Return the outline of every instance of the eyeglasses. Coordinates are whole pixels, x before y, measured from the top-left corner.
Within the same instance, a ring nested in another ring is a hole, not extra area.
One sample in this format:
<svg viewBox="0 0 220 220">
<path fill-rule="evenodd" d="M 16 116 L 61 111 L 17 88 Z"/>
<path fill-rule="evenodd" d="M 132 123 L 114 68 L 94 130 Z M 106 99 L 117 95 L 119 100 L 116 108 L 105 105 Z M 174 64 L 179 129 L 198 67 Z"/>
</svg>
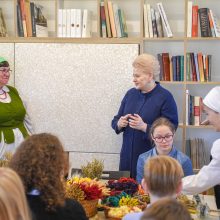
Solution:
<svg viewBox="0 0 220 220">
<path fill-rule="evenodd" d="M 172 140 L 174 135 L 172 134 L 168 134 L 170 135 L 167 135 L 163 137 L 162 136 L 154 137 L 152 138 L 158 143 L 162 143 L 164 139 L 167 143 L 168 142 Z"/>
<path fill-rule="evenodd" d="M 13 71 L 9 68 L 0 68 L 0 72 L 4 73 L 2 74 L 10 73 Z"/>
</svg>

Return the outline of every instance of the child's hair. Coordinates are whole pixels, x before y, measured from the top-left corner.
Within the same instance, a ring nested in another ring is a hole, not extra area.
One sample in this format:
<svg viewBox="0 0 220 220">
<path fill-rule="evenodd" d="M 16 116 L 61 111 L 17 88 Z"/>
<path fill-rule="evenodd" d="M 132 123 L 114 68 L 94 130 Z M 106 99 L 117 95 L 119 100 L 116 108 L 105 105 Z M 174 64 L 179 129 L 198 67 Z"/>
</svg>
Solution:
<svg viewBox="0 0 220 220">
<path fill-rule="evenodd" d="M 30 216 L 28 207 L 25 194 L 23 185 L 21 180 L 17 174 L 12 170 L 8 168 L 0 168 L 0 219 L 3 220 L 30 220 Z"/>
<path fill-rule="evenodd" d="M 190 220 L 192 219 L 186 207 L 175 199 L 169 198 L 163 198 L 154 203 L 148 208 L 144 211 L 144 213 L 141 218 L 141 220 Z"/>
<path fill-rule="evenodd" d="M 144 168 L 144 179 L 147 185 L 147 187 L 150 193 L 157 196 L 162 197 L 172 195 L 176 193 L 177 193 L 178 187 L 180 186 L 182 177 L 184 176 L 182 168 L 178 161 L 171 157 L 162 155 L 163 156 L 156 156 L 149 159 Z"/>
<path fill-rule="evenodd" d="M 152 136 L 155 130 L 158 126 L 165 126 L 169 127 L 169 128 L 172 132 L 174 134 L 176 129 L 173 123 L 168 119 L 164 117 L 159 117 L 161 118 L 156 119 L 153 123 L 150 129 L 150 133 Z"/>
</svg>

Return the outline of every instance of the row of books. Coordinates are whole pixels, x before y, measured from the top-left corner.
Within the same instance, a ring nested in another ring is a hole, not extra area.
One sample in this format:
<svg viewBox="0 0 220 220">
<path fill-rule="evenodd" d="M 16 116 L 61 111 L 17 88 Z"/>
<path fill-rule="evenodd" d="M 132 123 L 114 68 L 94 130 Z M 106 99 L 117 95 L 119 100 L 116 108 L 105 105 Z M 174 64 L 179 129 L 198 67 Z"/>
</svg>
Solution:
<svg viewBox="0 0 220 220">
<path fill-rule="evenodd" d="M 3 15 L 3 11 L 1 7 L 0 9 L 0 37 L 7 37 L 8 36 L 5 20 Z"/>
<path fill-rule="evenodd" d="M 29 1 L 31 0 L 18 0 L 17 5 L 17 18 L 18 36 L 21 37 L 48 37 L 47 19 L 46 18 L 43 13 L 43 6 L 32 2 Z"/>
<path fill-rule="evenodd" d="M 198 30 L 200 25 L 201 38 L 202 37 L 220 37 L 220 21 L 211 9 L 207 8 L 199 8 L 199 6 L 198 5 L 194 5 L 193 6 L 192 1 L 188 1 L 188 13 L 187 32 L 187 37 L 198 37 Z"/>
<path fill-rule="evenodd" d="M 194 138 L 196 139 L 190 139 L 186 140 L 186 156 L 187 154 L 190 158 L 192 162 L 192 165 L 194 169 L 201 169 L 203 166 L 208 164 L 209 162 L 209 155 L 206 151 L 204 139 L 198 138 Z"/>
<path fill-rule="evenodd" d="M 188 88 L 186 91 L 186 125 L 192 125 L 199 126 L 204 122 L 206 117 L 204 111 L 203 113 L 202 107 L 203 103 L 202 102 L 202 98 L 199 96 L 194 96 L 190 94 Z"/>
<path fill-rule="evenodd" d="M 59 9 L 58 12 L 58 37 L 68 37 L 79 38 L 83 37 L 84 38 L 88 38 L 92 36 L 91 31 L 91 23 L 92 13 L 90 10 L 86 9 L 82 10 L 83 9 Z"/>
<path fill-rule="evenodd" d="M 211 65 L 212 55 L 207 55 L 200 53 L 197 54 L 192 52 L 193 53 L 187 53 L 186 56 L 186 77 L 187 81 L 195 81 L 206 82 L 211 81 Z"/>
<path fill-rule="evenodd" d="M 115 3 L 113 3 L 110 1 L 105 0 L 101 0 L 100 7 L 100 18 L 101 36 L 104 38 L 108 37 L 109 38 L 113 37 L 114 38 L 118 37 L 119 38 L 128 37 L 127 27 L 126 22 L 125 14 L 123 10 Z"/>
<path fill-rule="evenodd" d="M 167 18 L 162 2 L 158 3 L 157 4 L 158 11 L 157 11 L 149 4 L 144 4 L 144 34 L 146 38 L 155 38 L 162 37 L 166 36 L 164 34 L 165 31 L 167 37 L 173 37 L 173 35 Z"/>
<path fill-rule="evenodd" d="M 184 57 L 183 55 L 171 56 L 170 58 L 169 53 L 159 53 L 161 54 L 157 54 L 157 56 L 160 66 L 160 80 L 165 81 L 184 81 Z"/>
</svg>

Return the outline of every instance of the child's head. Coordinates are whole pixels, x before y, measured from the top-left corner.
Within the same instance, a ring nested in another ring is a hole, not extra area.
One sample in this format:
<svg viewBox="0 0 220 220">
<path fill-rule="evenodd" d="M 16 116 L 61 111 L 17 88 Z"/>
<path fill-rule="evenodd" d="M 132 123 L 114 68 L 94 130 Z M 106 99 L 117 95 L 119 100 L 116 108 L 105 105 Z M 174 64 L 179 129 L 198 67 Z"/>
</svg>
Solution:
<svg viewBox="0 0 220 220">
<path fill-rule="evenodd" d="M 168 155 L 172 148 L 173 143 L 173 139 L 175 132 L 175 127 L 167 118 L 161 117 L 156 120 L 153 123 L 150 131 L 151 137 L 155 144 L 155 146 L 159 155 Z"/>
<path fill-rule="evenodd" d="M 182 177 L 184 176 L 182 168 L 178 161 L 171 157 L 167 156 L 156 156 L 149 159 L 144 168 L 144 178 L 142 184 L 146 191 L 151 195 L 153 195 L 159 197 L 173 196 L 179 194 L 182 188 Z"/>
<path fill-rule="evenodd" d="M 141 220 L 185 220 L 190 220 L 192 219 L 188 211 L 184 205 L 179 202 L 175 199 L 169 198 L 164 198 L 159 200 L 153 204 L 148 208 L 145 211 L 141 218 Z"/>
</svg>

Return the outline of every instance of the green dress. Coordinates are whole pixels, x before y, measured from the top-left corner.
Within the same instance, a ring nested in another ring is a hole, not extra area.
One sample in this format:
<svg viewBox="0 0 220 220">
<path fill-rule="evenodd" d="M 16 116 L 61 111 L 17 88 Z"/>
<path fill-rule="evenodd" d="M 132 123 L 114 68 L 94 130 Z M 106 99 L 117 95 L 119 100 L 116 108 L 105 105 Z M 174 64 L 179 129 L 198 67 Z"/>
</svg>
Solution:
<svg viewBox="0 0 220 220">
<path fill-rule="evenodd" d="M 13 130 L 14 129 L 18 128 L 21 133 L 22 133 L 23 137 L 24 138 L 28 136 L 28 133 L 24 125 L 24 120 L 26 113 L 26 111 L 22 101 L 17 91 L 14 87 L 8 86 L 7 87 L 9 90 L 8 94 L 10 95 L 11 101 L 10 103 L 6 103 L 0 102 L 0 142 L 3 143 L 7 144 L 11 144 L 15 142 L 15 136 Z M 1 147 L 3 147 L 2 144 L 0 146 Z M 4 140 L 1 139 L 4 138 Z"/>
</svg>

